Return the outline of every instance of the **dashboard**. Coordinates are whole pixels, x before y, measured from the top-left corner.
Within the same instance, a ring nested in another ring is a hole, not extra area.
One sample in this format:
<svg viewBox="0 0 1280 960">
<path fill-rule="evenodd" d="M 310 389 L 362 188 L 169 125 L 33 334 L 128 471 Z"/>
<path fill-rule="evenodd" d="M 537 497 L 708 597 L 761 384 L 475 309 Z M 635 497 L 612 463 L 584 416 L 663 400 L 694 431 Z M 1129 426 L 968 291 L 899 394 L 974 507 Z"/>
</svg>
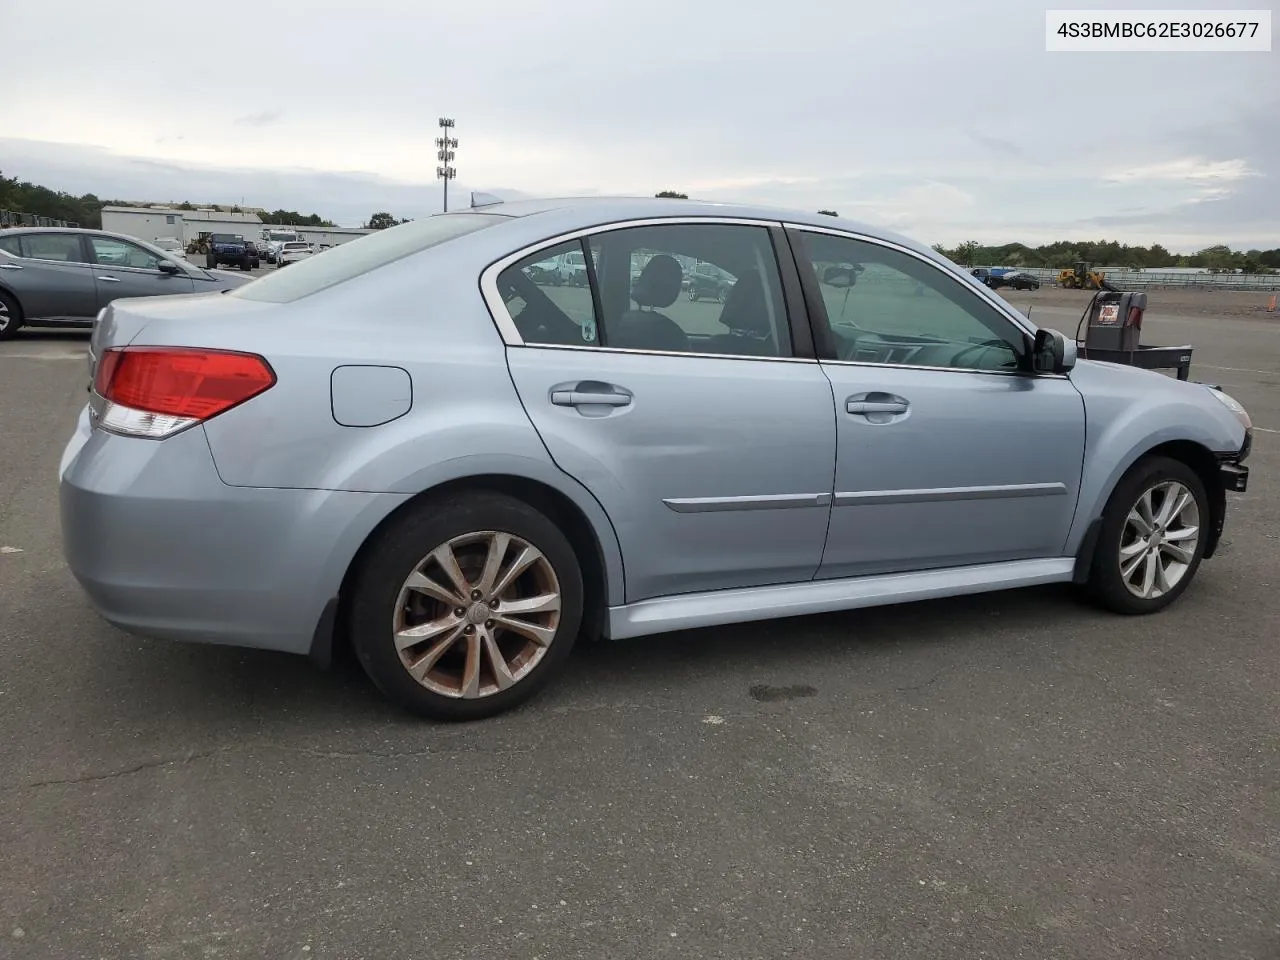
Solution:
<svg viewBox="0 0 1280 960">
<path fill-rule="evenodd" d="M 974 370 L 1011 371 L 1019 369 L 1018 357 L 1011 346 L 1002 340 L 994 338 L 983 340 L 953 340 L 873 331 L 846 324 L 833 326 L 837 357 L 840 361 L 876 364 L 935 367 Z"/>
</svg>

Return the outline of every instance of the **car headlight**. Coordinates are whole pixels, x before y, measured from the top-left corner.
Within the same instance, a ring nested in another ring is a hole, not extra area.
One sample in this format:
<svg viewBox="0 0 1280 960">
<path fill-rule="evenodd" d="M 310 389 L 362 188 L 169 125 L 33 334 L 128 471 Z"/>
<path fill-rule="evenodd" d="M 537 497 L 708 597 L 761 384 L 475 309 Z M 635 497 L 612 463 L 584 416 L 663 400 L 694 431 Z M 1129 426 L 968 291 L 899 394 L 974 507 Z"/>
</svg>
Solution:
<svg viewBox="0 0 1280 960">
<path fill-rule="evenodd" d="M 1221 390 L 1212 388 L 1208 391 L 1231 411 L 1246 429 L 1252 429 L 1252 424 L 1251 419 L 1245 408 L 1235 399 Z"/>
</svg>

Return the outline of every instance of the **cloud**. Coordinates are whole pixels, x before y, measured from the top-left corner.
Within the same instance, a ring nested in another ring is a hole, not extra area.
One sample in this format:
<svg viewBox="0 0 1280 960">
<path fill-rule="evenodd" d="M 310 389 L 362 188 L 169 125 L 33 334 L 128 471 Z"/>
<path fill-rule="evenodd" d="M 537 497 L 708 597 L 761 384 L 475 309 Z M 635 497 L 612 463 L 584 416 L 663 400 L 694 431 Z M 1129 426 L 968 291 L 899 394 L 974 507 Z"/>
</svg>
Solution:
<svg viewBox="0 0 1280 960">
<path fill-rule="evenodd" d="M 970 128 L 965 131 L 966 135 L 976 143 L 996 153 L 1008 156 L 1022 156 L 1024 152 L 1023 148 L 1009 140 L 984 134 Z"/>
<path fill-rule="evenodd" d="M 283 115 L 279 109 L 271 109 L 243 115 L 234 119 L 233 123 L 238 126 L 263 127 L 276 124 L 281 120 Z"/>
<path fill-rule="evenodd" d="M 1108 173 L 1103 179 L 1116 183 L 1151 181 L 1162 182 L 1203 183 L 1211 182 L 1234 181 L 1258 175 L 1257 171 L 1251 169 L 1247 160 L 1240 158 L 1218 161 L 1211 161 L 1200 158 L 1185 158 Z"/>
<path fill-rule="evenodd" d="M 1280 235 L 1280 191 L 1264 189 L 1280 175 L 1280 103 L 1272 57 L 1214 54 L 1147 57 L 1046 54 L 1043 10 L 1020 0 L 913 0 L 908 4 L 851 4 L 844 0 L 794 0 L 764 28 L 735 0 L 597 0 L 589 17 L 554 17 L 528 0 L 469 0 L 464 4 L 424 4 L 417 0 L 363 0 L 355 22 L 345 0 L 309 0 L 303 17 L 292 4 L 255 4 L 252 30 L 211 33 L 203 7 L 169 0 L 132 0 L 128 19 L 108 4 L 66 0 L 60 4 L 7 4 L 5 36 L 59 36 L 59 63 L 51 68 L 39 45 L 10 45 L 4 63 L 9 76 L 32 78 L 19 96 L 0 97 L 0 155 L 5 173 L 77 192 L 140 199 L 187 199 L 312 210 L 344 222 L 361 222 L 377 209 L 414 217 L 440 207 L 435 165 L 436 116 L 456 117 L 457 173 L 466 183 L 546 196 L 590 193 L 644 195 L 668 188 L 711 199 L 847 212 L 896 227 L 927 242 L 1113 234 L 1125 241 L 1157 231 L 1210 243 Z M 339 52 L 352 71 L 297 66 L 285 102 L 263 84 L 263 49 Z M 145 51 L 111 60 L 112 97 L 85 98 L 101 73 L 102 50 Z M 1063 109 L 1088 104 L 1089 124 L 1063 123 Z M 1136 107 L 1125 91 L 1159 90 Z M 204 38 L 199 44 L 174 45 L 173 36 Z M 432 36 L 428 64 L 421 37 Z M 64 29 L 71 9 L 77 30 Z"/>
</svg>

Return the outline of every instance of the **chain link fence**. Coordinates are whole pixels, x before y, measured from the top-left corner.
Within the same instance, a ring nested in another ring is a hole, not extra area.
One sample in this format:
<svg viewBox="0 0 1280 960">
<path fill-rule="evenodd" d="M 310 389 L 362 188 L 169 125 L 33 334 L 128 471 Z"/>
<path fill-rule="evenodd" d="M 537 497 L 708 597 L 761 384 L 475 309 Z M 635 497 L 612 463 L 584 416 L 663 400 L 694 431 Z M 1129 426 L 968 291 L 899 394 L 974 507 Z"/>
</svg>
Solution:
<svg viewBox="0 0 1280 960">
<path fill-rule="evenodd" d="M 74 228 L 79 227 L 78 223 L 25 213 L 0 209 L 0 228 L 19 227 L 53 227 Z"/>
<path fill-rule="evenodd" d="M 1266 292 L 1280 291 L 1280 274 L 1207 273 L 1194 271 L 1136 270 L 1125 268 L 1099 267 L 1107 281 L 1124 290 L 1141 291 L 1164 288 L 1194 288 L 1208 290 L 1232 290 Z M 1055 285 L 1061 268 L 1019 267 L 1017 271 L 1034 277 L 1045 285 Z M 1006 269 L 1001 264 L 985 269 Z"/>
</svg>

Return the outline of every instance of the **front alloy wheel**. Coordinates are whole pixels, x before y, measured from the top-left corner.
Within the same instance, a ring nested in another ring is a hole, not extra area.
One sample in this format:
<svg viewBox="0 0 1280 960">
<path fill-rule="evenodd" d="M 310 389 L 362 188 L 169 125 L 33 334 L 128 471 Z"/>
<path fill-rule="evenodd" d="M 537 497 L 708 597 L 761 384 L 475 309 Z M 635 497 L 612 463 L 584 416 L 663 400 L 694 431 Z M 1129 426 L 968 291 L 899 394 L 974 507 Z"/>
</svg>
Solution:
<svg viewBox="0 0 1280 960">
<path fill-rule="evenodd" d="M 1196 556 L 1200 533 L 1200 516 L 1194 495 L 1180 482 L 1171 480 L 1149 488 L 1141 495 L 1128 514 L 1121 538 L 1119 561 L 1122 579 L 1130 592 L 1140 599 L 1154 599 L 1168 593 L 1187 575 Z"/>
<path fill-rule="evenodd" d="M 1208 498 L 1202 480 L 1190 466 L 1173 458 L 1155 456 L 1137 462 L 1115 487 L 1103 514 L 1101 530 L 1089 572 L 1089 587 L 1096 600 L 1110 610 L 1124 614 L 1151 614 L 1169 605 L 1188 587 L 1198 569 L 1207 542 L 1203 527 L 1210 515 Z"/>
</svg>

